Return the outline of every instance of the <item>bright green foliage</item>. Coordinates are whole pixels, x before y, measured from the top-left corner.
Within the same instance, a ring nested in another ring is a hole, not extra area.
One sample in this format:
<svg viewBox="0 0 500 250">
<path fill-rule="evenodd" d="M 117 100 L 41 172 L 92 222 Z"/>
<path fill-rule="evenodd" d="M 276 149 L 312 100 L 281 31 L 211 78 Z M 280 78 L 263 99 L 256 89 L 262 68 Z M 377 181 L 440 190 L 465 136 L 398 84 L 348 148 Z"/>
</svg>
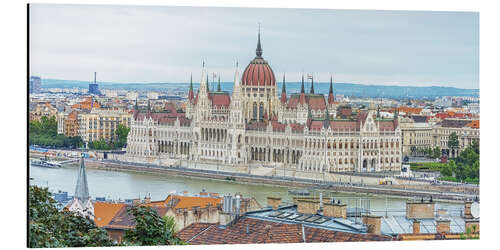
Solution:
<svg viewBox="0 0 500 250">
<path fill-rule="evenodd" d="M 159 216 L 157 212 L 152 207 L 136 206 L 131 208 L 128 212 L 133 214 L 136 227 L 126 231 L 124 238 L 124 244 L 127 245 L 150 246 L 155 245 L 176 245 L 185 244 L 175 236 L 175 221 L 171 218 L 167 217 L 163 218 Z"/>
<path fill-rule="evenodd" d="M 442 180 L 451 180 L 451 176 L 457 181 L 462 181 L 470 183 L 479 183 L 480 160 L 479 151 L 479 145 L 477 142 L 473 142 L 470 146 L 460 153 L 460 154 L 456 159 L 456 161 L 450 161 L 445 167 L 441 168 L 441 175 L 443 176 Z"/>
<path fill-rule="evenodd" d="M 432 152 L 433 158 L 440 158 L 441 156 L 441 149 L 439 147 L 435 147 Z"/>
<path fill-rule="evenodd" d="M 61 134 L 57 134 L 57 123 L 55 117 L 53 116 L 49 118 L 43 115 L 39 121 L 34 120 L 29 122 L 29 143 L 32 145 L 55 146 L 58 147 L 68 147 L 72 146 L 75 148 L 81 147 L 83 144 L 82 138 L 78 136 L 72 137 L 67 137 Z"/>
<path fill-rule="evenodd" d="M 449 137 L 448 144 L 448 148 L 453 149 L 457 149 L 459 147 L 459 143 L 458 136 L 455 132 L 452 132 Z"/>
<path fill-rule="evenodd" d="M 113 144 L 112 143 L 108 144 L 107 142 L 102 139 L 98 141 L 93 141 L 88 144 L 91 149 L 102 150 L 109 150 L 113 148 Z"/>
<path fill-rule="evenodd" d="M 451 160 L 441 168 L 441 175 L 446 176 L 452 176 L 453 172 L 455 171 L 457 167 L 454 161 L 452 160 Z"/>
<path fill-rule="evenodd" d="M 28 246 L 32 248 L 51 247 L 78 247 L 101 246 L 112 246 L 113 244 L 108 238 L 106 231 L 97 227 L 93 220 L 68 211 L 58 211 L 55 205 L 55 201 L 51 198 L 50 194 L 46 188 L 42 188 L 35 186 L 30 186 L 29 193 L 29 235 Z"/>
<path fill-rule="evenodd" d="M 117 134 L 118 140 L 115 144 L 118 147 L 122 147 L 126 144 L 127 140 L 128 133 L 130 132 L 130 128 L 127 127 L 120 123 L 115 131 L 116 136 Z"/>
</svg>

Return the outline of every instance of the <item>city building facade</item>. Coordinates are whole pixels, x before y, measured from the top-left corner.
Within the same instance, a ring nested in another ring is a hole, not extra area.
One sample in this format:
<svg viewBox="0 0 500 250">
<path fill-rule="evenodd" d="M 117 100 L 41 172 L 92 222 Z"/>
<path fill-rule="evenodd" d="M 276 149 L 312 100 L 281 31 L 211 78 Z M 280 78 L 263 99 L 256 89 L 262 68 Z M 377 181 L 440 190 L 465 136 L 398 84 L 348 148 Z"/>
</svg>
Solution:
<svg viewBox="0 0 500 250">
<path fill-rule="evenodd" d="M 152 112 L 150 106 L 145 111 L 136 109 L 128 138 L 126 160 L 131 161 L 142 161 L 146 159 L 169 158 L 185 159 L 192 162 L 210 162 L 236 166 L 252 164 L 318 173 L 345 172 L 399 171 L 401 167 L 401 131 L 397 117 L 390 119 L 381 119 L 373 109 L 347 112 L 345 116 L 336 117 L 337 107 L 333 92 L 333 82 L 330 80 L 330 90 L 327 97 L 314 92 L 314 82 L 311 76 L 311 89 L 306 93 L 303 79 L 301 93 L 287 97 L 285 86 L 279 94 L 274 73 L 267 61 L 263 59 L 259 33 L 255 57 L 244 70 L 241 79 L 236 68 L 232 94 L 221 90 L 220 82 L 216 91 L 209 91 L 207 69 L 203 66 L 200 88 L 195 96 L 192 86 L 192 77 L 185 114 L 166 107 L 164 112 Z M 282 83 L 285 85 L 285 75 Z"/>
<path fill-rule="evenodd" d="M 38 76 L 31 76 L 29 82 L 29 93 L 40 93 L 41 89 L 41 78 Z"/>
</svg>

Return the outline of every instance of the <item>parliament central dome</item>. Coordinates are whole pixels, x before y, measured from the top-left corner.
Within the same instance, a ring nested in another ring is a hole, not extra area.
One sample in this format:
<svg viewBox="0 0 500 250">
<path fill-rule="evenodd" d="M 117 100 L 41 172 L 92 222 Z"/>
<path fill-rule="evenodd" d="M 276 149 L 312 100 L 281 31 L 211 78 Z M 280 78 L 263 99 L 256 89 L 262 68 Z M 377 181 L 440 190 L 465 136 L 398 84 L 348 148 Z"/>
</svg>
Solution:
<svg viewBox="0 0 500 250">
<path fill-rule="evenodd" d="M 275 86 L 276 82 L 275 77 L 273 71 L 266 60 L 263 59 L 262 55 L 262 51 L 260 39 L 260 31 L 258 35 L 258 40 L 256 52 L 256 56 L 249 64 L 245 69 L 243 73 L 241 83 L 245 86 Z"/>
</svg>

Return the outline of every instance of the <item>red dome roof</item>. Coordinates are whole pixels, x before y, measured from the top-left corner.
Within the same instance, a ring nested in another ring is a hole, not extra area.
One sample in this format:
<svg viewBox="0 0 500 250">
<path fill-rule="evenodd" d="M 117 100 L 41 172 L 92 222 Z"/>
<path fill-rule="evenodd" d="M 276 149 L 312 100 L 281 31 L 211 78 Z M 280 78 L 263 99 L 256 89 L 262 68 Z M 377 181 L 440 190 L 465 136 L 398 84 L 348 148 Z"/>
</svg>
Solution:
<svg viewBox="0 0 500 250">
<path fill-rule="evenodd" d="M 256 56 L 245 69 L 242 76 L 242 85 L 261 86 L 275 86 L 276 82 L 274 74 L 271 68 L 268 64 L 266 60 L 263 59 L 262 54 L 262 50 L 260 40 L 260 31 L 259 29 L 258 42 L 256 52 Z"/>
<path fill-rule="evenodd" d="M 274 74 L 271 68 L 265 60 L 261 58 L 256 58 L 252 60 L 243 73 L 242 80 L 242 85 L 263 86 L 272 86 L 276 85 L 276 82 Z"/>
</svg>

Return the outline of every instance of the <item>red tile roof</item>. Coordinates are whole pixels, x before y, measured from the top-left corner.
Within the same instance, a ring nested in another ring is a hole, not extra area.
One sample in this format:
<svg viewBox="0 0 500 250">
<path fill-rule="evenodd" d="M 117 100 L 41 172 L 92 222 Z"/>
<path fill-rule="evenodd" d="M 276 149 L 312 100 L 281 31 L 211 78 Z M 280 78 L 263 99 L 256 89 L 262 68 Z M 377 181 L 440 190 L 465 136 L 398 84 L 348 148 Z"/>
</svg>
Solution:
<svg viewBox="0 0 500 250">
<path fill-rule="evenodd" d="M 147 206 L 158 207 L 166 207 L 168 206 L 176 209 L 179 208 L 191 210 L 194 207 L 201 207 L 203 208 L 209 205 L 213 207 L 217 206 L 217 204 L 221 204 L 223 198 L 217 197 L 203 197 L 189 196 L 173 195 L 169 195 L 165 200 L 161 201 L 157 201 L 149 203 L 143 205 Z"/>
<path fill-rule="evenodd" d="M 106 226 L 112 219 L 126 204 L 124 203 L 101 202 L 100 202 L 95 202 L 93 203 L 94 209 L 94 221 L 97 226 L 100 227 Z"/>
<path fill-rule="evenodd" d="M 196 223 L 190 225 L 179 232 L 177 236 L 187 243 L 195 245 L 208 244 L 244 244 L 267 243 L 299 243 L 304 242 L 302 232 L 302 224 L 290 224 L 274 222 L 245 217 L 238 220 L 233 224 L 228 226 L 224 229 L 220 228 L 218 224 Z M 386 241 L 393 239 L 387 236 L 368 234 L 358 234 L 341 232 L 304 226 L 305 238 L 305 242 L 332 242 L 355 241 Z"/>
<path fill-rule="evenodd" d="M 308 95 L 307 97 L 308 107 L 314 110 L 319 110 L 317 109 L 324 110 L 326 107 L 326 103 L 324 98 L 323 95 Z"/>
<path fill-rule="evenodd" d="M 345 120 L 347 121 L 341 120 L 330 121 L 330 127 L 332 130 L 333 131 L 355 131 L 359 131 L 360 128 L 357 122 L 355 121 L 351 121 Z"/>
<path fill-rule="evenodd" d="M 221 93 L 210 93 L 209 98 L 212 102 L 212 106 L 213 105 L 217 107 L 225 107 L 225 108 L 229 107 L 231 101 L 228 93 L 223 92 Z"/>
<path fill-rule="evenodd" d="M 323 121 L 311 121 L 308 127 L 309 127 L 309 130 L 313 131 L 317 131 L 321 130 L 321 129 L 323 126 Z"/>
</svg>

